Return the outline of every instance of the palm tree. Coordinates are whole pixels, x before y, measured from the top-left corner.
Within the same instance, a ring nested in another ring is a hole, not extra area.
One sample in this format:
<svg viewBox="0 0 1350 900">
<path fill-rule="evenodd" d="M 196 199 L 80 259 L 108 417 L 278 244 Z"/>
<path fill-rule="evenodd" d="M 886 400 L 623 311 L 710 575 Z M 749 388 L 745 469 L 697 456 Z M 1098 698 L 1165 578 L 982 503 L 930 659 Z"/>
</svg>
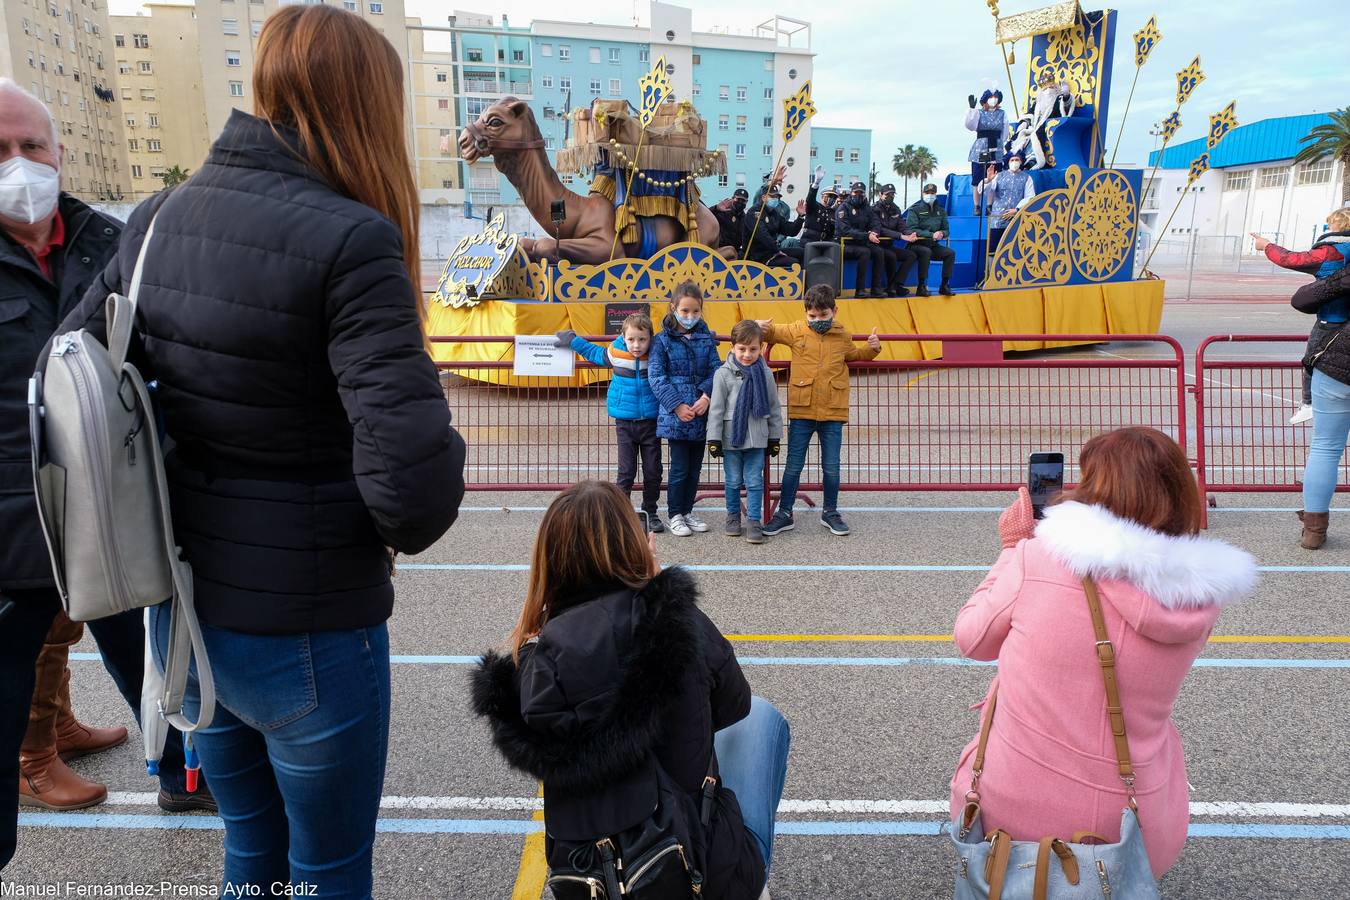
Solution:
<svg viewBox="0 0 1350 900">
<path fill-rule="evenodd" d="M 190 174 L 190 170 L 184 169 L 177 165 L 174 166 L 159 174 L 158 176 L 164 183 L 166 189 L 172 188 L 185 182 L 188 178 Z"/>
<path fill-rule="evenodd" d="M 1342 162 L 1342 204 L 1350 204 L 1350 106 L 1329 114 L 1332 122 L 1314 127 L 1306 137 L 1301 138 L 1300 143 L 1308 143 L 1295 157 L 1295 164 L 1307 163 L 1331 157 Z"/>
<path fill-rule="evenodd" d="M 908 180 L 916 174 L 915 161 L 916 148 L 911 143 L 899 148 L 893 157 L 892 164 L 894 172 L 903 179 L 905 187 L 904 204 L 908 207 Z"/>
<path fill-rule="evenodd" d="M 935 156 L 928 148 L 921 146 L 916 149 L 913 162 L 915 175 L 919 180 L 921 188 L 925 180 L 936 170 L 938 162 Z"/>
</svg>

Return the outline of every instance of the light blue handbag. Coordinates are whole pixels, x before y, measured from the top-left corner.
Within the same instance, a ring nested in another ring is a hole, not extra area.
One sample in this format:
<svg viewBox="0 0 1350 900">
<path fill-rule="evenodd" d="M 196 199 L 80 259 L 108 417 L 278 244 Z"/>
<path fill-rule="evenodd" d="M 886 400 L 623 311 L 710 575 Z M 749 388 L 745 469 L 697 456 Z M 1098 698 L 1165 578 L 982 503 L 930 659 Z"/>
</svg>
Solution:
<svg viewBox="0 0 1350 900">
<path fill-rule="evenodd" d="M 1135 798 L 1134 777 L 1116 676 L 1114 650 L 1106 630 L 1096 586 L 1090 577 L 1083 580 L 1096 638 L 1096 649 L 1104 680 L 1108 717 L 1112 727 L 1120 775 L 1129 800 L 1122 812 L 1120 843 L 1110 844 L 1103 838 L 1083 831 L 1074 835 L 1071 842 L 1048 836 L 1037 842 L 1013 840 L 1009 833 L 997 829 L 986 838 L 980 818 L 979 785 L 997 699 L 996 691 L 989 699 L 982 722 L 966 807 L 950 827 L 950 835 L 958 856 L 955 881 L 955 900 L 1076 900 L 1096 897 L 1105 900 L 1156 900 L 1160 898 L 1143 841 Z"/>
</svg>

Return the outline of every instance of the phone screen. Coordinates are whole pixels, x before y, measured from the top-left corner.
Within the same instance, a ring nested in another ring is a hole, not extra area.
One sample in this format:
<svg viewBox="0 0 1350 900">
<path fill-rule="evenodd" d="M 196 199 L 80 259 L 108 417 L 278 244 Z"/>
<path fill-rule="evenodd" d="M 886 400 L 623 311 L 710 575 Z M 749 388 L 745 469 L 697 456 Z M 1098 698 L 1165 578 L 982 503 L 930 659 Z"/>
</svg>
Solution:
<svg viewBox="0 0 1350 900">
<path fill-rule="evenodd" d="M 1043 518 L 1045 506 L 1056 498 L 1063 490 L 1064 465 L 1062 453 L 1033 453 L 1030 458 L 1028 480 L 1028 486 L 1035 518 Z"/>
<path fill-rule="evenodd" d="M 648 515 L 645 511 L 638 511 L 637 514 L 643 529 L 644 535 L 650 533 L 650 523 Z"/>
</svg>

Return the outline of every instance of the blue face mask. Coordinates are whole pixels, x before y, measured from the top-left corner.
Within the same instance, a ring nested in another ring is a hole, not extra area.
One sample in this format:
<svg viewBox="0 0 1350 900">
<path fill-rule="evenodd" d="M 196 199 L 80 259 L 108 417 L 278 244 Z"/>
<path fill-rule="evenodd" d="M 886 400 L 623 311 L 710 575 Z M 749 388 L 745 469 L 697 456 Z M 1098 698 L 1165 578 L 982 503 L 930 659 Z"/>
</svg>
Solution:
<svg viewBox="0 0 1350 900">
<path fill-rule="evenodd" d="M 808 320 L 808 326 L 814 331 L 819 334 L 825 334 L 831 329 L 833 322 L 833 317 L 826 319 Z"/>
<path fill-rule="evenodd" d="M 687 330 L 695 327 L 702 317 L 698 315 L 690 317 L 681 316 L 677 314 L 675 317 L 681 326 Z"/>
</svg>

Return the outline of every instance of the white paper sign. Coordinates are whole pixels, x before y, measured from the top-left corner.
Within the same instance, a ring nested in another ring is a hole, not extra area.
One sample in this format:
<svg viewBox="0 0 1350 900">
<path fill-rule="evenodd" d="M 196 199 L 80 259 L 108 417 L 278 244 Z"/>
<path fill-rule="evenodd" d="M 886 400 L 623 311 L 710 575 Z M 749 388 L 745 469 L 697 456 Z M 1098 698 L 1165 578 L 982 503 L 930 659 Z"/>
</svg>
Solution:
<svg viewBox="0 0 1350 900">
<path fill-rule="evenodd" d="M 575 356 L 570 348 L 555 348 L 556 338 L 551 335 L 516 335 L 515 340 L 515 348 L 513 374 L 519 376 L 573 377 L 575 365 Z"/>
</svg>

